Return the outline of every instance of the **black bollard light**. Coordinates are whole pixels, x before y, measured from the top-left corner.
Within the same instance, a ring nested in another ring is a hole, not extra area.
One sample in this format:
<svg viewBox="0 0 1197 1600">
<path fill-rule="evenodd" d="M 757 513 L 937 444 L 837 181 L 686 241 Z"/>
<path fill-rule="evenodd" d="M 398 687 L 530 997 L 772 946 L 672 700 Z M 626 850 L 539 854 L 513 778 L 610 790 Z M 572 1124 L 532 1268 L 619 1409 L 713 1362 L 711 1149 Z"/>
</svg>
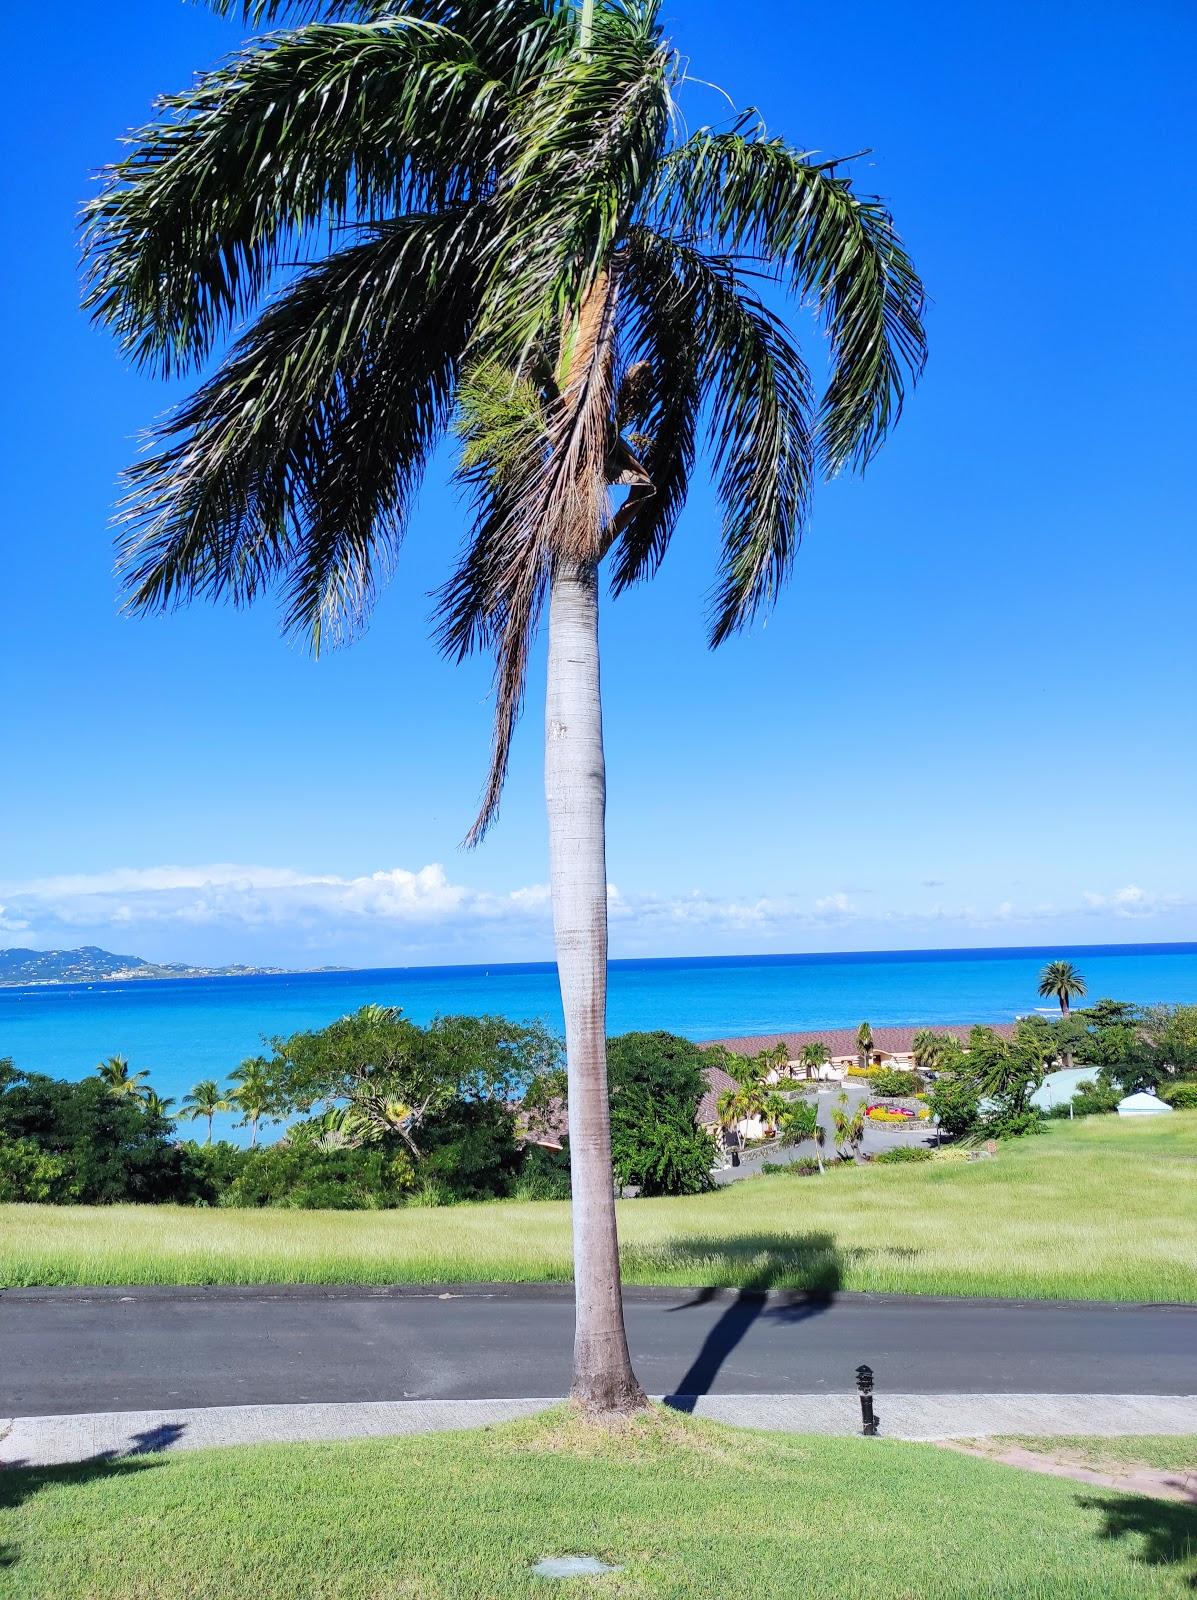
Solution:
<svg viewBox="0 0 1197 1600">
<path fill-rule="evenodd" d="M 862 1418 L 862 1435 L 867 1436 L 877 1436 L 880 1421 L 874 1413 L 873 1400 L 874 1373 L 868 1365 L 862 1364 L 856 1370 L 856 1379 L 859 1392 Z"/>
</svg>

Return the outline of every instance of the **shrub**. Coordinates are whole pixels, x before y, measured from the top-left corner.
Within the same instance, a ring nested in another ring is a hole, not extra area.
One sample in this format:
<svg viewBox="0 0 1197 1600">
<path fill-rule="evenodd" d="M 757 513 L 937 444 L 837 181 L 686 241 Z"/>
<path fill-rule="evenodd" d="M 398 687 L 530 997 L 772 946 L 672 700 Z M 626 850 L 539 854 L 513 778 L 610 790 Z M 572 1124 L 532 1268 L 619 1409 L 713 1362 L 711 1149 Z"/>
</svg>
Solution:
<svg viewBox="0 0 1197 1600">
<path fill-rule="evenodd" d="M 1178 1110 L 1197 1110 L 1197 1081 L 1182 1081 L 1162 1086 L 1159 1097 Z"/>
<path fill-rule="evenodd" d="M 570 1169 L 568 1155 L 563 1151 L 553 1151 L 540 1146 L 531 1145 L 526 1148 L 520 1173 L 512 1191 L 512 1198 L 528 1201 L 555 1200 L 568 1200 L 571 1195 Z"/>
<path fill-rule="evenodd" d="M 918 1146 L 904 1146 L 881 1152 L 872 1158 L 875 1163 L 893 1164 L 930 1161 L 933 1157 L 933 1152 L 929 1149 Z"/>
<path fill-rule="evenodd" d="M 1119 1091 L 1110 1084 L 1087 1080 L 1080 1081 L 1070 1103 L 1074 1115 L 1085 1115 L 1111 1113 L 1116 1110 L 1120 1097 Z"/>
<path fill-rule="evenodd" d="M 70 1191 L 70 1165 L 64 1158 L 46 1154 L 33 1139 L 12 1139 L 0 1133 L 0 1203 L 69 1202 L 73 1197 Z"/>
<path fill-rule="evenodd" d="M 615 1180 L 619 1188 L 635 1186 L 645 1196 L 698 1194 L 712 1188 L 711 1170 L 717 1157 L 716 1145 L 710 1135 L 695 1125 L 692 1110 L 668 1101 L 659 1105 L 643 1089 L 627 1088 L 612 1103 L 612 1157 Z"/>
<path fill-rule="evenodd" d="M 73 1082 L 19 1072 L 7 1062 L 0 1077 L 0 1134 L 12 1141 L 30 1144 L 43 1155 L 62 1163 L 60 1171 L 43 1168 L 41 1177 L 27 1180 L 48 1185 L 54 1198 L 85 1204 L 106 1204 L 124 1202 L 184 1201 L 190 1198 L 187 1162 L 183 1152 L 171 1142 L 172 1124 L 131 1096 L 115 1097 L 98 1077 Z M 25 1155 L 12 1154 L 13 1172 L 19 1163 L 26 1170 Z"/>
<path fill-rule="evenodd" d="M 869 1105 L 866 1109 L 866 1114 L 871 1122 L 892 1125 L 907 1125 L 928 1120 L 929 1112 L 921 1106 L 917 1111 L 904 1108 L 878 1105 Z"/>
<path fill-rule="evenodd" d="M 935 1082 L 928 1095 L 928 1105 L 931 1112 L 939 1117 L 941 1130 L 949 1138 L 959 1137 L 969 1132 L 975 1124 L 978 1115 L 980 1096 L 976 1084 L 968 1074 L 954 1071 L 944 1073 Z"/>
<path fill-rule="evenodd" d="M 922 1086 L 922 1080 L 917 1072 L 880 1067 L 874 1069 L 868 1074 L 870 1086 L 874 1093 L 883 1097 L 897 1097 L 914 1095 Z"/>
</svg>

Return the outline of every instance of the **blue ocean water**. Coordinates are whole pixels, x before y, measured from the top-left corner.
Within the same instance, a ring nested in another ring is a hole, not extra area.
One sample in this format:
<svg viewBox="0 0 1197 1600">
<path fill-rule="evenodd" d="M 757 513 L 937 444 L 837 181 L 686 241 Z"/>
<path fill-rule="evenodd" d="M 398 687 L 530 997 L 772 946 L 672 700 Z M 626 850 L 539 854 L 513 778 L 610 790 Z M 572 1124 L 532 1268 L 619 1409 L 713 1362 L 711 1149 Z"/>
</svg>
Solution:
<svg viewBox="0 0 1197 1600">
<path fill-rule="evenodd" d="M 610 964 L 609 1031 L 664 1028 L 701 1040 L 738 1035 L 873 1023 L 929 1025 L 1007 1020 L 1043 1005 L 1036 994 L 1036 977 L 1045 960 L 1064 957 L 1079 965 L 1092 998 L 1106 995 L 1142 1003 L 1197 1002 L 1197 944 L 1174 944 L 625 960 Z M 202 1077 L 222 1079 L 242 1058 L 262 1050 L 263 1039 L 325 1024 L 369 1001 L 400 1006 L 416 1022 L 451 1013 L 499 1014 L 561 1026 L 561 1011 L 555 966 L 546 964 L 413 968 L 0 989 L 0 1057 L 9 1056 L 26 1069 L 77 1079 L 110 1054 L 125 1054 L 135 1069 L 148 1068 L 158 1093 L 178 1098 Z"/>
</svg>

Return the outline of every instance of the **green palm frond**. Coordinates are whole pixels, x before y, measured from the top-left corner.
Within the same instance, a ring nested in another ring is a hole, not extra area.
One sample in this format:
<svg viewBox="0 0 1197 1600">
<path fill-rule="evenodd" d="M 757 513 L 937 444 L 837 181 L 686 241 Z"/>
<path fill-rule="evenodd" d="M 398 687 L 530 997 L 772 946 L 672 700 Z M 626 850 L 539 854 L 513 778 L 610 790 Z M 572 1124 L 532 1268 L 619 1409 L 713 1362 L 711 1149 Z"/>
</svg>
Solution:
<svg viewBox="0 0 1197 1600">
<path fill-rule="evenodd" d="M 310 269 L 249 329 L 218 373 L 158 429 L 159 450 L 129 470 L 120 561 L 133 609 L 158 610 L 198 596 L 248 602 L 271 582 L 285 585 L 285 625 L 308 633 L 317 648 L 328 629 L 349 626 L 367 608 L 380 572 L 395 552 L 423 466 L 449 418 L 457 356 L 466 342 L 473 301 L 473 244 L 479 225 L 475 207 L 434 217 L 407 217 Z"/>
<path fill-rule="evenodd" d="M 850 463 L 867 464 L 900 414 L 907 383 L 921 372 L 926 354 L 923 288 L 886 207 L 876 198 L 854 194 L 851 178 L 834 176 L 835 163 L 815 163 L 779 139 L 702 131 L 664 158 L 656 203 L 671 228 L 698 238 L 712 238 L 717 248 L 763 256 L 802 294 L 812 296 L 831 338 L 832 372 L 820 414 L 820 448 L 826 467 L 833 472 Z"/>
<path fill-rule="evenodd" d="M 597 6 L 592 40 L 585 52 L 573 51 L 548 64 L 512 111 L 512 158 L 499 185 L 499 221 L 487 262 L 488 283 L 479 319 L 479 334 L 497 360 L 514 369 L 523 368 L 532 349 L 561 341 L 560 373 L 568 370 L 576 320 L 587 297 L 610 264 L 611 253 L 655 171 L 669 131 L 672 55 L 660 44 L 655 25 L 656 5 L 626 6 L 611 0 Z"/>
<path fill-rule="evenodd" d="M 690 321 L 689 344 L 702 355 L 697 388 L 709 407 L 718 494 L 724 510 L 722 571 L 712 611 L 711 642 L 718 645 L 776 596 L 787 575 L 800 542 L 812 480 L 811 393 L 807 368 L 781 321 L 750 290 L 732 258 L 708 256 L 693 246 L 638 227 L 628 237 L 629 288 L 634 295 L 652 296 L 638 285 L 672 282 L 679 306 L 684 307 Z"/>
<path fill-rule="evenodd" d="M 88 271 L 85 303 L 96 320 L 112 327 L 134 360 L 164 370 L 189 367 L 207 356 L 213 344 L 266 291 L 287 252 L 295 253 L 312 230 L 422 206 L 451 203 L 484 188 L 506 129 L 505 87 L 464 36 L 415 16 L 397 15 L 378 22 L 309 27 L 250 46 L 225 66 L 200 78 L 192 89 L 159 102 L 165 117 L 132 135 L 133 152 L 105 171 L 102 192 L 85 207 L 83 242 Z"/>
</svg>

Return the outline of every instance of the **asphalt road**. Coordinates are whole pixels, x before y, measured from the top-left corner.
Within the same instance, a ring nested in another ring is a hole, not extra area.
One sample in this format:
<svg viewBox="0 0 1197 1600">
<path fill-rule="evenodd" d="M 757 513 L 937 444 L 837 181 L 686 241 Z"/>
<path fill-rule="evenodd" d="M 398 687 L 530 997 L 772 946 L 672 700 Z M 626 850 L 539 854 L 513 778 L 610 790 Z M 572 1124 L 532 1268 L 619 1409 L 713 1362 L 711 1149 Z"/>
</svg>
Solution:
<svg viewBox="0 0 1197 1600">
<path fill-rule="evenodd" d="M 189 1289 L 15 1290 L 0 1294 L 0 1417 L 236 1404 L 560 1396 L 568 1387 L 573 1308 L 569 1289 L 485 1285 L 456 1291 L 341 1289 Z M 629 1289 L 625 1300 L 635 1368 L 648 1393 L 849 1393 L 861 1362 L 874 1368 L 879 1393 L 1197 1393 L 1197 1307 L 1156 1307 L 839 1295 L 829 1300 L 798 1295 L 738 1296 L 730 1292 Z"/>
</svg>

